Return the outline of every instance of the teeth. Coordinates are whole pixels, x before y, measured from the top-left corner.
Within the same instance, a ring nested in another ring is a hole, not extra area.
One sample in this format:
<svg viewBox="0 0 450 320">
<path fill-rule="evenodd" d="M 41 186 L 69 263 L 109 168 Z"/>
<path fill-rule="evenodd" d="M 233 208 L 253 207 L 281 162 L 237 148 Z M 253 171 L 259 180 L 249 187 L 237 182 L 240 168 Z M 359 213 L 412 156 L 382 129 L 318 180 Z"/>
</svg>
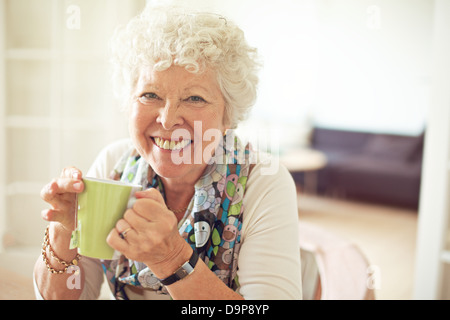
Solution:
<svg viewBox="0 0 450 320">
<path fill-rule="evenodd" d="M 192 141 L 189 140 L 183 140 L 178 142 L 167 140 L 165 140 L 161 138 L 155 137 L 154 140 L 157 146 L 163 149 L 168 150 L 177 150 L 182 149 Z"/>
</svg>

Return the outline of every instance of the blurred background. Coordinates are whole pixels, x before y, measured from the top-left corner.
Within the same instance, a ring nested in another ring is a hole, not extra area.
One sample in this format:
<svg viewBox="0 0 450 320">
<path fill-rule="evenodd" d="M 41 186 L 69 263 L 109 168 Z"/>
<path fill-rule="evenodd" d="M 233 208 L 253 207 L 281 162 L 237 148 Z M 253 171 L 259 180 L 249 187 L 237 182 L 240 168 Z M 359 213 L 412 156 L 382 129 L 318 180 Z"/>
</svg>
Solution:
<svg viewBox="0 0 450 320">
<path fill-rule="evenodd" d="M 448 233 L 450 164 L 449 39 L 450 1 L 444 0 L 191 0 L 187 1 L 101 0 L 0 0 L 0 222 L 0 267 L 10 269 L 29 277 L 40 247 L 45 226 L 39 214 L 47 206 L 39 197 L 40 189 L 66 166 L 75 166 L 86 172 L 100 150 L 109 143 L 127 136 L 126 120 L 113 96 L 108 69 L 108 42 L 117 26 L 125 23 L 144 8 L 147 3 L 174 3 L 224 15 L 243 29 L 250 44 L 258 48 L 263 63 L 258 99 L 251 116 L 239 129 L 243 135 L 255 137 L 265 147 L 271 134 L 277 137 L 275 150 L 291 172 L 299 190 L 299 219 L 317 225 L 353 242 L 360 247 L 371 264 L 380 270 L 376 294 L 383 299 L 450 299 Z"/>
</svg>

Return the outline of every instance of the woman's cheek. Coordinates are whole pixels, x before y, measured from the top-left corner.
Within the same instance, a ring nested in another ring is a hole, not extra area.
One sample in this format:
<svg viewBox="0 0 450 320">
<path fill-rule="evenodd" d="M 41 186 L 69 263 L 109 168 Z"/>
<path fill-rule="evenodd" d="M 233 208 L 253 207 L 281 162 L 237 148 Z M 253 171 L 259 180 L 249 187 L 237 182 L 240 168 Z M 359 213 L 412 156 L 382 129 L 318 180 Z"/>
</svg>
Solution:
<svg viewBox="0 0 450 320">
<path fill-rule="evenodd" d="M 130 136 L 135 142 L 138 137 L 138 133 L 137 135 L 138 129 L 138 124 L 136 121 L 136 117 L 135 117 L 132 115 L 130 115 L 129 119 L 128 128 Z"/>
<path fill-rule="evenodd" d="M 149 152 L 149 138 L 147 134 L 148 129 L 152 122 L 149 116 L 144 113 L 139 111 L 139 108 L 133 108 L 129 115 L 128 128 L 130 137 L 138 150 L 143 156 L 142 152 Z"/>
</svg>

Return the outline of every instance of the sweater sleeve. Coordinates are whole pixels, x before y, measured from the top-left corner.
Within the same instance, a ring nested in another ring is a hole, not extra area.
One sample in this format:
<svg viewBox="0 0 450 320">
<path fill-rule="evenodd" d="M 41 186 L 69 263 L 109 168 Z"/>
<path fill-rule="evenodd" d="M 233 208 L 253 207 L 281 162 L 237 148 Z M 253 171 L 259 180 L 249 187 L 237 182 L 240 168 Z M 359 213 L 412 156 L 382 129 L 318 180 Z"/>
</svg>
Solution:
<svg viewBox="0 0 450 320">
<path fill-rule="evenodd" d="M 267 300 L 282 299 L 302 299 L 300 252 L 298 238 L 298 215 L 296 189 L 292 177 L 285 167 L 279 166 L 277 172 L 269 174 L 264 174 L 264 166 L 257 164 L 248 178 L 246 194 L 244 198 L 244 212 L 242 232 L 242 243 L 238 260 L 238 278 L 240 286 L 239 292 L 246 299 Z"/>
</svg>

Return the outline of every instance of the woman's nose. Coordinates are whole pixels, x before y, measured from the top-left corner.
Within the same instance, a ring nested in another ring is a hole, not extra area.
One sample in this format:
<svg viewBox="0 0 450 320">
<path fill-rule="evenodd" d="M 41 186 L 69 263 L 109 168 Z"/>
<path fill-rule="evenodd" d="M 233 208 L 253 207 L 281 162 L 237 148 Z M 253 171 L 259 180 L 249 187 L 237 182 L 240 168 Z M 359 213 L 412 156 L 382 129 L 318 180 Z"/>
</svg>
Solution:
<svg viewBox="0 0 450 320">
<path fill-rule="evenodd" d="M 169 130 L 174 127 L 174 126 L 183 124 L 183 119 L 180 113 L 179 102 L 178 100 L 167 100 L 165 103 L 164 107 L 160 109 L 160 112 L 156 122 L 160 123 L 163 127 L 164 129 Z"/>
</svg>

